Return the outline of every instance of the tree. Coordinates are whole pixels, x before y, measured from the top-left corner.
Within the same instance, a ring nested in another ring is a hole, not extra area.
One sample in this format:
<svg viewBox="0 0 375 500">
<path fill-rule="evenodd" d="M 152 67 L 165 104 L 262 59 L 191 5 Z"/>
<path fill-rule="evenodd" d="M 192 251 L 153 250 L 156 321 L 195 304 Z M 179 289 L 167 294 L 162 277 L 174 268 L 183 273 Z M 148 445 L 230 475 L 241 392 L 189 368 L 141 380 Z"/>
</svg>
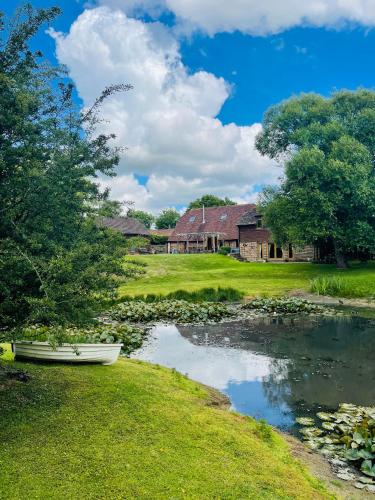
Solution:
<svg viewBox="0 0 375 500">
<path fill-rule="evenodd" d="M 114 217 L 121 216 L 123 211 L 123 207 L 126 203 L 115 200 L 106 199 L 102 200 L 98 208 L 98 212 L 99 216 L 104 217 Z"/>
<path fill-rule="evenodd" d="M 131 217 L 136 219 L 143 223 L 146 228 L 150 229 L 155 219 L 155 217 L 150 213 L 144 211 L 132 209 L 130 209 L 127 214 L 128 217 Z"/>
<path fill-rule="evenodd" d="M 213 195 L 207 194 L 191 202 L 188 207 L 188 210 L 196 208 L 202 208 L 203 206 L 208 207 L 225 206 L 232 205 L 236 205 L 236 203 L 228 198 L 227 197 L 223 198 L 223 199 Z"/>
<path fill-rule="evenodd" d="M 180 214 L 175 209 L 169 208 L 168 209 L 164 209 L 155 220 L 156 228 L 159 229 L 166 229 L 173 228 L 175 227 L 177 222 L 180 218 Z"/>
<path fill-rule="evenodd" d="M 0 41 L 0 233 L 0 329 L 18 327 L 30 323 L 59 324 L 88 321 L 98 309 L 99 299 L 113 297 L 116 291 L 115 276 L 123 273 L 121 262 L 123 240 L 120 234 L 98 227 L 96 220 L 100 213 L 98 208 L 108 197 L 93 180 L 98 175 L 114 175 L 114 169 L 119 161 L 119 151 L 109 145 L 113 135 L 96 134 L 95 127 L 99 120 L 100 104 L 115 92 L 129 90 L 130 86 L 118 85 L 106 88 L 89 109 L 81 113 L 74 103 L 74 89 L 61 68 L 48 67 L 39 51 L 31 52 L 29 41 L 42 25 L 53 20 L 59 12 L 58 8 L 34 10 L 29 4 L 17 11 L 15 19 L 4 28 L 4 20 L 1 14 L 0 23 L 2 37 Z"/>
<path fill-rule="evenodd" d="M 264 220 L 279 243 L 312 244 L 321 241 L 331 241 L 334 247 L 338 267 L 346 268 L 348 252 L 359 250 L 375 251 L 375 92 L 359 89 L 355 92 L 343 91 L 337 92 L 327 99 L 314 94 L 303 95 L 289 100 L 269 109 L 265 115 L 263 129 L 256 141 L 256 147 L 262 154 L 285 162 L 285 174 L 279 187 L 267 187 L 261 195 L 260 208 L 264 215 Z"/>
</svg>

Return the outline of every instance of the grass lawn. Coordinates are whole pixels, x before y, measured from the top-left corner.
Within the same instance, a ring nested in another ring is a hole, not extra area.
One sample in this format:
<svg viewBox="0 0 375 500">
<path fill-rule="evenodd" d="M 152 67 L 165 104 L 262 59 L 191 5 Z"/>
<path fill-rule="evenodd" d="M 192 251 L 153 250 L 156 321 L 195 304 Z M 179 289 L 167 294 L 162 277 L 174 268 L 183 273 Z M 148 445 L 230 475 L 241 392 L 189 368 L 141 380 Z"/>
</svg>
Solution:
<svg viewBox="0 0 375 500">
<path fill-rule="evenodd" d="M 27 363 L 13 363 L 18 367 L 26 369 L 32 377 L 28 383 L 12 381 L 0 385 L 0 498 L 9 499 L 100 499 L 206 499 L 211 498 L 234 499 L 245 498 L 268 499 L 316 499 L 333 497 L 292 458 L 284 441 L 280 436 L 252 420 L 212 405 L 213 400 L 206 389 L 174 371 L 131 360 L 121 360 L 112 366 L 39 365 Z"/>
<path fill-rule="evenodd" d="M 120 286 L 120 295 L 134 295 L 152 293 L 167 293 L 182 289 L 189 291 L 209 287 L 231 287 L 239 290 L 250 296 L 265 294 L 274 295 L 281 295 L 296 289 L 302 289 L 309 290 L 311 280 L 320 276 L 342 276 L 349 282 L 354 296 L 372 296 L 375 292 L 375 262 L 364 264 L 352 264 L 349 270 L 339 270 L 333 265 L 323 265 L 304 263 L 250 263 L 240 262 L 226 256 L 208 254 L 204 255 L 167 255 L 132 256 L 130 260 L 139 260 L 146 263 L 147 276 Z"/>
</svg>

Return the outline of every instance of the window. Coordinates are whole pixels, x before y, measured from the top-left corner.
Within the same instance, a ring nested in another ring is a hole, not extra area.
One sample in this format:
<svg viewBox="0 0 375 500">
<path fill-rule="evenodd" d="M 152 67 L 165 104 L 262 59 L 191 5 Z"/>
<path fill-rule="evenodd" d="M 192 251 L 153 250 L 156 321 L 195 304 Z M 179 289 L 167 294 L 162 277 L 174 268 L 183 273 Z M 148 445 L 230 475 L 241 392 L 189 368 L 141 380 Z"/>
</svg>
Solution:
<svg viewBox="0 0 375 500">
<path fill-rule="evenodd" d="M 281 247 L 277 247 L 276 250 L 276 258 L 280 259 L 283 258 L 283 252 Z"/>
<path fill-rule="evenodd" d="M 260 217 L 258 220 L 257 218 L 257 225 L 256 223 L 257 228 L 261 228 L 263 227 L 262 220 Z"/>
<path fill-rule="evenodd" d="M 227 218 L 227 213 L 223 214 L 220 216 L 220 221 L 225 221 Z"/>
<path fill-rule="evenodd" d="M 191 216 L 189 219 L 189 222 L 194 222 L 196 218 L 195 216 Z"/>
<path fill-rule="evenodd" d="M 293 248 L 291 244 L 289 244 L 289 258 L 293 258 Z"/>
</svg>

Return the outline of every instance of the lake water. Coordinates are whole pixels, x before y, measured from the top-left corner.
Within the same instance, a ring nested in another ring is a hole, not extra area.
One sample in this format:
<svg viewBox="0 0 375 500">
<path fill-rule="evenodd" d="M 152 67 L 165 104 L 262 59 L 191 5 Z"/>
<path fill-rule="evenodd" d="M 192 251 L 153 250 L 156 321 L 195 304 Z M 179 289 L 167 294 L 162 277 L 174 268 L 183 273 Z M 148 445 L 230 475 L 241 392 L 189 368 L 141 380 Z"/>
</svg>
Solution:
<svg viewBox="0 0 375 500">
<path fill-rule="evenodd" d="M 146 344 L 134 357 L 175 369 L 195 380 L 219 389 L 229 397 L 234 410 L 263 420 L 285 431 L 296 433 L 295 418 L 299 416 L 313 416 L 319 410 L 335 410 L 340 402 L 349 402 L 360 405 L 375 405 L 375 321 L 358 317 L 348 318 L 307 317 L 301 318 L 289 318 L 274 317 L 204 326 L 185 326 L 161 325 L 154 327 Z"/>
</svg>

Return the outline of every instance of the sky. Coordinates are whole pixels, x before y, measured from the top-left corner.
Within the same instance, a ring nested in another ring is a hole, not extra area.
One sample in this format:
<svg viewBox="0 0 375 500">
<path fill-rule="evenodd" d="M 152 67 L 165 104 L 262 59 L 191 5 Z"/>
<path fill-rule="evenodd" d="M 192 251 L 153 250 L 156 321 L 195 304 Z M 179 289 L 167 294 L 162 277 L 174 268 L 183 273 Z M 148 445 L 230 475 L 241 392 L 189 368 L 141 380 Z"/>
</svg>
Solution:
<svg viewBox="0 0 375 500">
<path fill-rule="evenodd" d="M 261 130 L 262 117 L 267 108 L 300 92 L 315 92 L 326 96 L 338 89 L 374 88 L 375 84 L 375 0 L 247 0 L 67 0 L 33 0 L 33 6 L 40 7 L 59 5 L 63 10 L 62 15 L 34 38 L 33 46 L 41 49 L 49 59 L 66 65 L 83 106 L 88 106 L 107 84 L 131 83 L 133 90 L 110 98 L 103 107 L 103 131 L 116 133 L 116 145 L 126 146 L 115 178 L 99 180 L 104 187 L 110 187 L 112 199 L 135 201 L 135 207 L 157 213 L 166 206 L 181 209 L 194 199 L 207 193 L 229 197 L 240 203 L 254 202 L 263 185 L 278 183 L 283 167 L 256 152 L 254 145 L 255 137 Z M 21 3 L 17 0 L 0 0 L 0 9 L 9 14 Z"/>
</svg>

